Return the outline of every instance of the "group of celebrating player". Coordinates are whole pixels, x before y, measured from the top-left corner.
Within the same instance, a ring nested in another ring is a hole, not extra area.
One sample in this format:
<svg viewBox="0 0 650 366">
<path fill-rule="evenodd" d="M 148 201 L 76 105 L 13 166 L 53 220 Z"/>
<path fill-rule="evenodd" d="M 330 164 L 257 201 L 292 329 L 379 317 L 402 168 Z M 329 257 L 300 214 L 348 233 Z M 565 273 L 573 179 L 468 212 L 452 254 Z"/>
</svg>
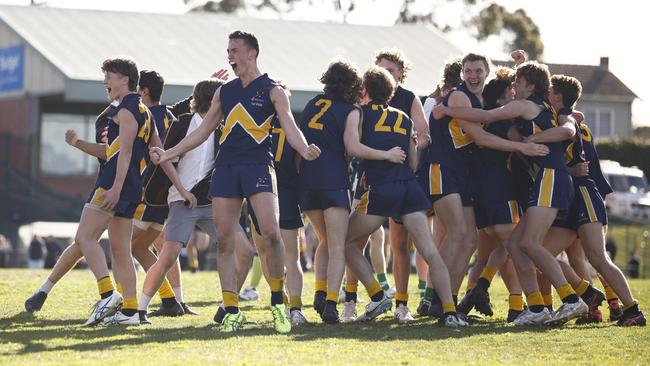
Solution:
<svg viewBox="0 0 650 366">
<path fill-rule="evenodd" d="M 258 70 L 259 43 L 253 34 L 237 30 L 229 35 L 228 60 L 236 78 L 229 82 L 224 70 L 196 85 L 191 97 L 169 108 L 159 103 L 164 81 L 155 71 L 138 71 L 133 60 L 118 58 L 103 62 L 104 82 L 111 104 L 97 119 L 97 142 L 85 142 L 68 130 L 66 142 L 101 159 L 97 182 L 84 207 L 74 244 L 68 247 L 43 286 L 24 305 L 29 312 L 39 310 L 55 283 L 83 256 L 96 277 L 100 298 L 86 324 L 146 324 L 148 305 L 157 290 L 163 302 L 159 310 L 149 315 L 176 316 L 195 312 L 184 302 L 177 258 L 197 225 L 218 242 L 218 268 L 223 300 L 214 318 L 223 333 L 237 331 L 246 321 L 237 301 L 254 251 L 238 221 L 245 200 L 255 228 L 253 235 L 263 272 L 271 290 L 271 308 L 275 329 L 282 334 L 307 321 L 302 311 L 303 276 L 299 261 L 298 233 L 304 212 L 320 241 L 315 254 L 315 309 L 325 323 L 371 320 L 391 309 L 395 298 L 395 317 L 402 323 L 413 319 L 408 308 L 409 244 L 416 247 L 422 294 L 417 314 L 439 317 L 444 327 L 467 326 L 474 318 L 466 316 L 474 308 L 484 315 L 492 316 L 488 288 L 499 270 L 510 294 L 508 320 L 516 325 L 560 325 L 576 318 L 581 322 L 603 321 L 598 306 L 607 299 L 612 320 L 623 326 L 646 324 L 625 278 L 605 253 L 604 236 L 607 220 L 603 197 L 612 190 L 600 171 L 592 134 L 573 108 L 581 93 L 580 81 L 567 75 L 550 75 L 546 65 L 526 60 L 523 51 L 512 52 L 516 68 L 499 67 L 490 81 L 490 60 L 473 52 L 446 65 L 436 91 L 423 102 L 401 85 L 410 67 L 403 54 L 394 48 L 377 52 L 373 65 L 361 75 L 347 60 L 334 60 L 322 75 L 323 92 L 306 103 L 298 126 L 292 117 L 287 88 Z M 378 281 L 362 250 L 388 219 L 396 294 Z M 116 288 L 109 275 L 105 255 L 96 242 L 108 228 Z M 361 316 L 356 314 L 358 280 L 366 287 L 370 300 Z M 138 302 L 133 256 L 148 270 Z M 471 257 L 477 251 L 478 262 L 470 270 L 466 294 L 458 303 L 458 294 Z M 351 203 L 349 172 L 350 158 L 360 159 Z M 605 294 L 592 286 L 587 261 L 597 272 L 605 288 Z M 563 303 L 553 311 L 551 286 L 555 288 Z M 338 311 L 339 295 L 345 276 L 343 316 Z M 565 250 L 570 261 L 556 259 Z M 156 241 L 164 226 L 164 240 Z M 155 243 L 157 255 L 148 248 Z"/>
</svg>

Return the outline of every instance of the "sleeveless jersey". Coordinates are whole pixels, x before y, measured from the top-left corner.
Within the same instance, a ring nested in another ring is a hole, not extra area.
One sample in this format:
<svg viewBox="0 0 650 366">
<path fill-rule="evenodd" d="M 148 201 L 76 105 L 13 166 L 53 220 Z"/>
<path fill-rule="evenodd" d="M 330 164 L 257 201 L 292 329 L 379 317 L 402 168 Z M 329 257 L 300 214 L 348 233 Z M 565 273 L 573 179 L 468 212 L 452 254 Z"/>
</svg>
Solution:
<svg viewBox="0 0 650 366">
<path fill-rule="evenodd" d="M 108 142 L 106 145 L 106 155 L 107 159 L 105 164 L 98 179 L 97 185 L 106 190 L 110 189 L 113 185 L 117 168 L 117 162 L 120 151 L 120 145 L 119 126 L 113 119 L 121 109 L 126 109 L 133 115 L 137 123 L 137 133 L 133 143 L 132 154 L 128 169 L 125 178 L 120 196 L 120 201 L 125 201 L 137 203 L 141 201 L 142 195 L 143 174 L 149 161 L 148 146 L 152 131 L 153 125 L 153 121 L 149 110 L 141 101 L 140 96 L 136 93 L 130 93 L 124 97 L 120 104 L 107 115 L 109 119 L 108 128 Z"/>
<path fill-rule="evenodd" d="M 556 114 L 550 104 L 537 97 L 531 95 L 526 99 L 541 107 L 541 111 L 536 117 L 531 120 L 527 120 L 520 117 L 516 119 L 516 127 L 522 136 L 527 137 L 540 132 L 557 126 L 556 118 Z M 545 156 L 532 157 L 531 159 L 537 168 L 548 168 L 566 171 L 568 172 L 564 158 L 566 146 L 566 142 L 557 142 L 553 143 L 545 143 L 551 152 Z"/>
<path fill-rule="evenodd" d="M 372 101 L 370 103 L 362 107 L 363 115 L 363 119 L 361 143 L 367 146 L 375 149 L 387 151 L 396 146 L 401 147 L 404 152 L 408 154 L 411 139 L 412 123 L 409 117 L 400 110 Z M 364 160 L 364 167 L 368 185 L 404 180 L 415 179 L 415 175 L 406 161 L 404 164 L 395 164 L 385 160 Z"/>
<path fill-rule="evenodd" d="M 168 129 L 171 123 L 175 118 L 173 114 L 169 111 L 165 105 L 158 104 L 158 105 L 153 106 L 149 109 L 154 120 L 158 134 L 161 140 L 164 141 L 167 129 Z"/>
<path fill-rule="evenodd" d="M 589 165 L 589 175 L 594 181 L 597 189 L 603 198 L 608 194 L 614 191 L 602 172 L 598 155 L 595 146 L 594 138 L 586 123 L 579 123 L 580 128 L 579 131 L 582 137 L 583 147 L 585 157 Z"/>
<path fill-rule="evenodd" d="M 299 175 L 300 186 L 302 190 L 327 189 L 325 190 L 344 189 L 349 188 L 348 163 L 345 157 L 345 149 L 343 137 L 348 116 L 356 107 L 351 103 L 330 99 L 323 95 L 317 95 L 308 102 L 303 110 L 300 127 L 308 143 L 317 145 L 321 150 L 320 156 L 312 161 L 302 160 Z"/>
<path fill-rule="evenodd" d="M 428 156 L 429 163 L 439 163 L 446 166 L 447 168 L 455 170 L 459 169 L 465 172 L 468 157 L 475 148 L 474 142 L 459 126 L 456 119 L 448 116 L 438 120 L 431 116 L 429 123 L 430 132 L 432 140 Z M 469 90 L 464 83 L 455 88 L 455 90 L 447 95 L 443 100 L 443 104 L 447 107 L 450 96 L 454 92 L 463 92 L 470 100 L 472 108 L 482 108 L 480 100 L 472 93 Z"/>
<path fill-rule="evenodd" d="M 415 95 L 414 93 L 408 90 L 403 88 L 399 85 L 398 85 L 392 98 L 387 104 L 392 107 L 400 110 L 406 114 L 410 118 L 411 109 Z"/>
<path fill-rule="evenodd" d="M 233 80 L 223 85 L 220 91 L 220 100 L 224 117 L 224 127 L 219 141 L 220 148 L 214 165 L 259 164 L 272 164 L 271 145 L 271 137 L 272 121 L 275 115 L 275 110 L 270 97 L 270 91 L 277 85 L 266 73 L 251 82 L 248 86 L 244 87 L 239 78 Z"/>
<path fill-rule="evenodd" d="M 578 164 L 587 162 L 584 150 L 584 141 L 579 127 L 577 123 L 575 123 L 576 135 L 573 140 L 568 140 L 564 143 L 567 145 L 565 154 L 567 165 L 568 167 L 572 167 Z M 580 177 L 572 176 L 573 183 L 577 186 L 595 187 L 595 181 L 588 175 Z"/>
<path fill-rule="evenodd" d="M 470 169 L 471 184 L 477 200 L 486 203 L 497 203 L 506 202 L 516 198 L 514 183 L 511 165 L 512 155 L 510 152 L 478 147 L 471 160 Z M 512 121 L 498 121 L 488 124 L 484 128 L 487 132 L 505 139 L 508 139 L 507 134 L 509 129 L 512 125 Z"/>
</svg>

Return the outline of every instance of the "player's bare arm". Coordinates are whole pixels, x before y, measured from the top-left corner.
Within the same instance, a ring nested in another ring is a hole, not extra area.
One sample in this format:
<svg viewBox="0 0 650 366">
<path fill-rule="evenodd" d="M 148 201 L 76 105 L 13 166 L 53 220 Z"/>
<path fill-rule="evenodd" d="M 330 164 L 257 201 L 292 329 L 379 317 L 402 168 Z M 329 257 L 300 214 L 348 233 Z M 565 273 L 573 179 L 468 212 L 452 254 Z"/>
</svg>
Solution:
<svg viewBox="0 0 650 366">
<path fill-rule="evenodd" d="M 204 117 L 200 126 L 195 130 L 184 138 L 175 146 L 167 151 L 157 147 L 150 148 L 150 157 L 155 164 L 159 164 L 165 161 L 171 160 L 196 147 L 203 143 L 219 125 L 223 120 L 223 113 L 221 107 L 219 95 L 220 95 L 220 86 L 213 96 L 210 108 Z"/>
<path fill-rule="evenodd" d="M 530 156 L 546 156 L 550 151 L 548 147 L 544 145 L 531 143 L 523 143 L 501 138 L 484 130 L 481 126 L 475 123 L 469 123 L 463 120 L 459 120 L 458 123 L 461 128 L 472 138 L 477 145 L 503 151 L 518 152 Z"/>
<path fill-rule="evenodd" d="M 285 90 L 278 86 L 272 89 L 270 93 L 271 100 L 273 104 L 281 126 L 285 133 L 288 142 L 305 160 L 314 160 L 319 156 L 321 151 L 316 145 L 312 144 L 308 145 L 304 136 L 297 126 L 290 110 L 289 100 Z"/>
<path fill-rule="evenodd" d="M 106 160 L 106 145 L 104 144 L 87 142 L 79 138 L 76 131 L 73 129 L 68 129 L 65 134 L 65 140 L 69 145 L 78 149 L 85 153 L 98 158 L 102 160 Z"/>
<path fill-rule="evenodd" d="M 574 138 L 576 135 L 575 121 L 572 116 L 561 115 L 559 118 L 560 125 L 543 131 L 540 133 L 534 134 L 528 137 L 527 141 L 531 142 L 540 143 L 550 143 L 559 142 Z"/>
<path fill-rule="evenodd" d="M 160 164 L 160 166 L 168 177 L 173 185 L 178 191 L 181 196 L 188 202 L 188 206 L 192 209 L 196 207 L 197 200 L 195 196 L 184 188 L 181 182 L 176 170 L 170 161 L 168 160 Z M 155 128 L 150 141 L 150 147 L 157 147 L 161 149 L 163 148 L 163 144 Z"/>
<path fill-rule="evenodd" d="M 534 103 L 526 100 L 519 100 L 513 101 L 501 107 L 489 110 L 483 110 L 466 105 L 464 106 L 452 104 L 452 99 L 450 96 L 449 107 L 441 106 L 436 106 L 433 111 L 436 118 L 440 118 L 445 115 L 472 123 L 488 123 L 501 120 L 510 120 L 519 117 L 531 120 L 539 114 L 540 110 Z M 453 93 L 457 95 L 462 93 Z"/>
<path fill-rule="evenodd" d="M 406 158 L 405 152 L 399 147 L 394 147 L 387 151 L 380 150 L 371 148 L 361 143 L 359 130 L 361 125 L 361 113 L 357 108 L 348 115 L 346 122 L 346 127 L 344 133 L 344 144 L 348 155 L 367 160 L 387 160 L 393 163 L 402 164 Z"/>
<path fill-rule="evenodd" d="M 429 146 L 431 142 L 430 132 L 426 116 L 425 116 L 423 107 L 420 99 L 416 97 L 413 101 L 411 107 L 410 115 L 412 120 L 414 124 L 414 128 L 417 133 L 417 146 L 418 150 L 422 150 Z"/>
</svg>

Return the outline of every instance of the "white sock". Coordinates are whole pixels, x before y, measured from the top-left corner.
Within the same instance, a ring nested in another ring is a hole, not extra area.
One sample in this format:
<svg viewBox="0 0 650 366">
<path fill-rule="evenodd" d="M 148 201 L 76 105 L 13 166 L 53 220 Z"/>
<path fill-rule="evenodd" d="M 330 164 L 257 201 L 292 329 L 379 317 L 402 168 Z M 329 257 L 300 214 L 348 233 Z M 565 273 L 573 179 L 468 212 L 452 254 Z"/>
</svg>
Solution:
<svg viewBox="0 0 650 366">
<path fill-rule="evenodd" d="M 182 287 L 175 287 L 177 288 L 173 288 L 173 289 L 175 296 L 177 302 L 182 303 L 184 302 Z"/>
<path fill-rule="evenodd" d="M 152 296 L 148 296 L 143 292 L 141 295 L 138 308 L 139 311 L 147 311 L 148 307 L 149 304 L 152 298 Z"/>
<path fill-rule="evenodd" d="M 42 285 L 39 290 L 47 294 L 49 294 L 53 287 L 54 287 L 55 283 L 51 282 L 48 277 Z"/>
</svg>

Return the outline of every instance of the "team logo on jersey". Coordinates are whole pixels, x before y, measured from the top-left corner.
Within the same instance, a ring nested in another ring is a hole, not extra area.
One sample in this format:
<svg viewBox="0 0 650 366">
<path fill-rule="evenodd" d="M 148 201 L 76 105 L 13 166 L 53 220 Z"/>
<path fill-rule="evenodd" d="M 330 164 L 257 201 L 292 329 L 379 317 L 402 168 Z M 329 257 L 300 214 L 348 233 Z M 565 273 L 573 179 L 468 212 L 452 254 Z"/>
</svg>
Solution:
<svg viewBox="0 0 650 366">
<path fill-rule="evenodd" d="M 264 96 L 263 92 L 258 90 L 254 96 L 252 97 L 250 101 L 251 105 L 258 107 L 263 107 L 264 104 L 266 100 L 264 97 Z"/>
</svg>

